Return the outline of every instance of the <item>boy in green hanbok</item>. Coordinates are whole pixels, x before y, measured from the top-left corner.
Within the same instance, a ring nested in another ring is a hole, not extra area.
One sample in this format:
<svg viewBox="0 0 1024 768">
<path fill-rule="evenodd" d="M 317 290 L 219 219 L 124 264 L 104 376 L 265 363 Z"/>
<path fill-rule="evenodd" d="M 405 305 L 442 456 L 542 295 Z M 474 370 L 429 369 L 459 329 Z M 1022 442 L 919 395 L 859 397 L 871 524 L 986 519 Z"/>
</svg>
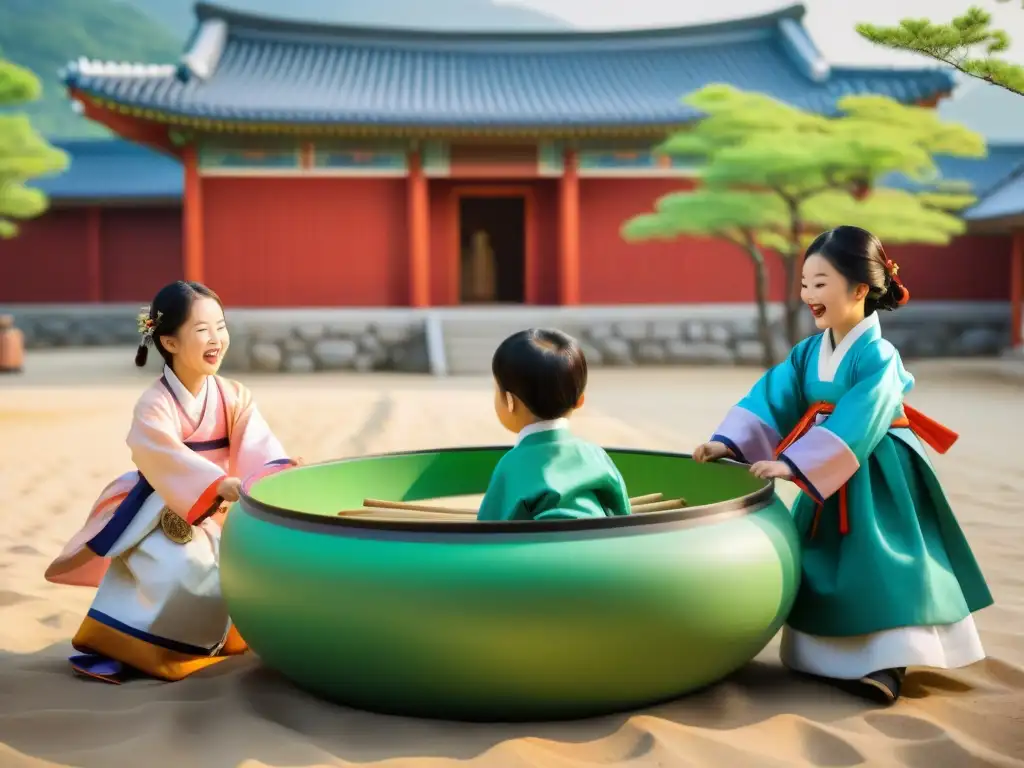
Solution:
<svg viewBox="0 0 1024 768">
<path fill-rule="evenodd" d="M 574 436 L 569 429 L 569 416 L 583 405 L 587 376 L 587 362 L 576 340 L 558 330 L 529 329 L 512 335 L 497 348 L 491 364 L 495 383 L 495 411 L 502 426 L 518 435 L 515 445 L 497 464 L 478 513 L 478 520 L 542 520 L 586 518 L 630 514 L 630 504 L 622 476 L 605 451 L 598 446 Z"/>
<path fill-rule="evenodd" d="M 903 402 L 914 383 L 894 346 L 882 338 L 877 310 L 896 310 L 910 295 L 877 238 L 859 227 L 843 226 L 821 234 L 808 248 L 803 266 L 801 295 L 821 332 L 798 343 L 786 360 L 768 371 L 730 412 L 711 438 L 693 452 L 697 462 L 729 456 L 748 463 L 757 477 L 791 480 L 803 490 L 794 507 L 795 520 L 804 537 L 801 587 L 782 634 L 782 662 L 796 671 L 822 677 L 862 695 L 890 704 L 899 697 L 906 667 L 957 668 L 986 657 L 971 614 L 993 603 L 989 589 L 939 482 L 923 443 L 944 454 L 958 436 Z"/>
</svg>

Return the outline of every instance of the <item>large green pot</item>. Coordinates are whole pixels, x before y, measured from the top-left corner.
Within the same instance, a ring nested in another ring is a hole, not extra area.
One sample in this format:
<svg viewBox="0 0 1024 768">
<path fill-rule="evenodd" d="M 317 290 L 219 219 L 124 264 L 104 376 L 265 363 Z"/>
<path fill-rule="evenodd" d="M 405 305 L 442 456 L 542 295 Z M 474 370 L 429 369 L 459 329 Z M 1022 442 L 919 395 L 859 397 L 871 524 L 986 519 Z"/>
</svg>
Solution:
<svg viewBox="0 0 1024 768">
<path fill-rule="evenodd" d="M 364 497 L 404 500 L 482 493 L 505 447 L 412 452 L 343 460 L 290 469 L 256 482 L 229 514 L 223 532 L 221 570 L 223 591 L 239 631 L 265 663 L 306 689 L 347 705 L 387 713 L 466 720 L 532 720 L 577 718 L 631 709 L 669 699 L 713 683 L 753 659 L 778 631 L 794 601 L 799 579 L 799 544 L 789 511 L 767 483 L 736 463 L 699 464 L 684 455 L 622 450 L 609 451 L 634 496 L 662 491 L 667 498 L 686 496 L 689 509 L 599 519 L 540 522 L 361 521 L 337 516 L 335 511 L 361 506 Z"/>
</svg>

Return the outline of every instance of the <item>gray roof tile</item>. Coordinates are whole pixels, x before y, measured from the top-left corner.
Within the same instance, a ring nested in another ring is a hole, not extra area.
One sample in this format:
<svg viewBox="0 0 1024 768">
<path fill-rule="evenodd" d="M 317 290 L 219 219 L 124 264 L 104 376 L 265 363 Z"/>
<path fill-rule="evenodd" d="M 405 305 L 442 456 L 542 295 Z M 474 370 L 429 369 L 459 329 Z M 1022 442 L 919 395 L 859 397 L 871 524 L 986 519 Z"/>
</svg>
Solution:
<svg viewBox="0 0 1024 768">
<path fill-rule="evenodd" d="M 65 151 L 70 157 L 70 165 L 63 173 L 31 180 L 30 185 L 43 191 L 54 201 L 121 200 L 176 200 L 181 198 L 183 190 L 183 167 L 177 159 L 142 146 L 119 139 L 84 139 L 53 142 L 55 146 Z"/>
<path fill-rule="evenodd" d="M 330 26 L 263 18 L 200 3 L 196 8 L 200 24 L 220 19 L 227 27 L 226 37 L 209 79 L 190 76 L 188 68 L 154 67 L 147 71 L 83 62 L 69 66 L 64 82 L 88 95 L 184 117 L 246 122 L 337 123 L 365 126 L 531 128 L 566 126 L 630 126 L 682 124 L 700 116 L 679 98 L 712 82 L 726 82 L 741 88 L 765 92 L 800 107 L 824 114 L 834 113 L 837 99 L 851 93 L 882 93 L 909 103 L 951 90 L 953 81 L 948 71 L 933 69 L 906 70 L 833 68 L 819 81 L 810 73 L 817 53 L 799 22 L 805 9 L 799 5 L 760 17 L 678 29 L 588 33 L 497 33 L 443 32 Z"/>
</svg>

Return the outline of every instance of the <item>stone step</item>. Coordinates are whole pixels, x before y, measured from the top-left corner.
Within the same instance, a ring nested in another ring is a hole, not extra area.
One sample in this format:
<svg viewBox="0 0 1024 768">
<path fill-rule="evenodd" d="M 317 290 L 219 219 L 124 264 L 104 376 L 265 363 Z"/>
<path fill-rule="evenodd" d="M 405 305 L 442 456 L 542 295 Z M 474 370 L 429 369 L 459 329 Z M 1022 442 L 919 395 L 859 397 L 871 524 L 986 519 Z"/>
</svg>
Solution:
<svg viewBox="0 0 1024 768">
<path fill-rule="evenodd" d="M 485 373 L 490 371 L 492 357 L 497 344 L 486 341 L 471 341 L 464 340 L 460 343 L 446 343 L 446 353 L 449 372 L 453 374 L 478 373 Z"/>
<path fill-rule="evenodd" d="M 449 373 L 456 375 L 465 374 L 480 374 L 490 372 L 492 357 L 497 346 L 506 338 L 524 327 L 518 320 L 507 318 L 446 318 L 443 322 L 444 342 L 447 364 Z"/>
</svg>

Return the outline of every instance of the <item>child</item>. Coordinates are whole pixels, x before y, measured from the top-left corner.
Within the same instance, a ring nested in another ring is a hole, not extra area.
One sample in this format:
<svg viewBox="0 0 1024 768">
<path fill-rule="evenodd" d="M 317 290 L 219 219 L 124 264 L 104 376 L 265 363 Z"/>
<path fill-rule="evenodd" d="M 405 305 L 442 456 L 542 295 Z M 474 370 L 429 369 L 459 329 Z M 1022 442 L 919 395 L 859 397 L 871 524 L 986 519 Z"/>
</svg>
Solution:
<svg viewBox="0 0 1024 768">
<path fill-rule="evenodd" d="M 891 703 L 899 697 L 906 666 L 953 668 L 968 665 L 985 657 L 971 614 L 993 603 L 981 572 L 956 521 L 921 441 L 944 453 L 957 436 L 903 403 L 914 382 L 895 348 L 881 337 L 877 310 L 895 310 L 910 297 L 877 238 L 861 228 L 843 226 L 819 235 L 806 251 L 801 296 L 823 333 L 801 341 L 785 361 L 765 373 L 743 400 L 730 411 L 709 442 L 697 447 L 693 457 L 700 462 L 731 456 L 750 464 L 756 476 L 791 480 L 803 490 L 794 507 L 795 521 L 805 540 L 801 586 L 782 638 L 782 661 L 793 670 L 826 678 L 865 697 Z"/>
<path fill-rule="evenodd" d="M 582 518 L 629 514 L 630 506 L 622 475 L 602 448 L 573 436 L 568 429 L 568 418 L 583 405 L 587 376 L 586 360 L 576 341 L 560 331 L 531 329 L 511 335 L 497 348 L 491 364 L 495 383 L 495 411 L 503 427 L 518 434 L 515 446 L 498 462 L 478 514 L 478 520 L 542 520 Z"/>
<path fill-rule="evenodd" d="M 70 658 L 74 671 L 115 684 L 134 672 L 174 681 L 248 648 L 231 624 L 221 595 L 218 569 L 223 503 L 237 501 L 242 482 L 293 465 L 258 411 L 249 392 L 241 384 L 216 376 L 229 344 L 222 303 L 215 293 L 199 283 L 178 281 L 163 288 L 139 317 L 140 342 L 135 364 L 144 367 L 151 343 L 164 360 L 162 376 L 137 400 L 127 441 L 137 470 L 124 474 L 104 489 L 81 530 L 46 571 L 46 579 L 55 583 L 99 587 L 92 606 L 72 642 L 81 655 Z"/>
</svg>

